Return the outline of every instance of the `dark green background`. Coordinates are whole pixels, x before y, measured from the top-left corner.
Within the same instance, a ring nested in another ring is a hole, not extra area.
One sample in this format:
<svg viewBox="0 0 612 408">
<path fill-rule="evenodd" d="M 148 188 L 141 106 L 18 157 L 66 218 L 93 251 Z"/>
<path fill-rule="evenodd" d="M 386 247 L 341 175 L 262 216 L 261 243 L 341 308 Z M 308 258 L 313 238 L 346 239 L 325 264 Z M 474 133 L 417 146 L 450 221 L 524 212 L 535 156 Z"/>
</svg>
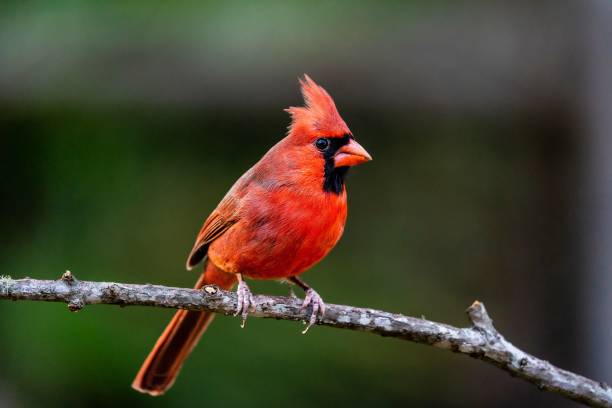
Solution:
<svg viewBox="0 0 612 408">
<path fill-rule="evenodd" d="M 348 179 L 349 217 L 344 237 L 331 255 L 303 276 L 328 302 L 372 307 L 466 326 L 465 309 L 475 299 L 484 300 L 500 331 L 519 347 L 568 369 L 585 370 L 577 352 L 577 284 L 573 190 L 579 140 L 569 100 L 556 97 L 566 91 L 534 91 L 521 81 L 523 73 L 509 79 L 495 76 L 504 67 L 472 68 L 462 55 L 447 57 L 456 44 L 469 44 L 471 36 L 445 34 L 446 48 L 438 49 L 430 34 L 481 9 L 480 1 L 465 9 L 449 2 L 339 3 L 333 5 L 286 3 L 260 5 L 187 2 L 176 6 L 161 2 L 99 3 L 95 2 L 8 2 L 2 6 L 0 101 L 0 241 L 0 273 L 16 277 L 58 278 L 68 268 L 80 279 L 192 286 L 198 275 L 182 267 L 200 225 L 234 181 L 285 133 L 289 118 L 281 109 L 301 103 L 296 77 L 306 72 L 328 89 L 357 139 L 375 159 L 351 172 Z M 131 391 L 130 380 L 173 312 L 159 309 L 92 306 L 72 315 L 62 304 L 0 303 L 0 403 L 4 407 L 100 407 L 125 405 L 134 407 L 237 406 L 561 406 L 566 402 L 478 361 L 425 346 L 359 333 L 315 327 L 304 337 L 296 323 L 251 319 L 243 331 L 237 319 L 219 316 L 185 366 L 173 390 L 158 400 Z M 257 293 L 286 294 L 289 288 L 276 282 L 254 282 L 251 287 Z M 403 27 L 429 25 L 423 37 L 400 34 Z M 457 64 L 438 73 L 435 54 Z M 503 23 L 509 10 L 487 6 Z M 467 76 L 487 85 L 470 87 L 460 83 Z M 410 76 L 415 72 L 435 71 L 433 79 Z M 405 46 L 408 65 L 391 60 L 404 51 Z M 409 54 L 421 41 L 425 50 L 419 55 Z M 421 79 L 426 83 L 418 92 L 410 92 Z M 541 59 L 554 59 L 558 51 L 553 49 Z M 486 17 L 476 17 L 487 34 Z M 384 49 L 374 58 L 371 47 Z M 503 53 L 505 44 L 492 45 Z"/>
</svg>

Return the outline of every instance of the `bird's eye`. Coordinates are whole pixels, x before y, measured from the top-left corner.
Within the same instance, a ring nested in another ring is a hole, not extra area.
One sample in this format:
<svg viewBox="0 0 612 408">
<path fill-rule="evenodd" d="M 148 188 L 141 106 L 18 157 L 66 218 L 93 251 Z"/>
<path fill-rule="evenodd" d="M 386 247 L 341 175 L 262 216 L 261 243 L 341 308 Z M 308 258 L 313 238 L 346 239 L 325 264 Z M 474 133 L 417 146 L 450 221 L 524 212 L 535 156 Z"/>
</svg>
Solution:
<svg viewBox="0 0 612 408">
<path fill-rule="evenodd" d="M 316 140 L 315 143 L 316 148 L 322 151 L 323 151 L 328 148 L 330 142 L 329 141 L 327 138 L 320 138 Z"/>
</svg>

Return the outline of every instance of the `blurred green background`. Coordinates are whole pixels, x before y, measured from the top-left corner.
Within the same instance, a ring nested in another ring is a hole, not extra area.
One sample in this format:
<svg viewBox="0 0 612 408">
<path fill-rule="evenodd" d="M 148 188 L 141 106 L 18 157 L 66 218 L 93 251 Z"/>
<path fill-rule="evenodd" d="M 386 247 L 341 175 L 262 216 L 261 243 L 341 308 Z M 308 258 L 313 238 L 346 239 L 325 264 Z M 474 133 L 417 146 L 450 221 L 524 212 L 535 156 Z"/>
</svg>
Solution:
<svg viewBox="0 0 612 408">
<path fill-rule="evenodd" d="M 605 267 L 609 195 L 603 193 L 612 180 L 605 149 L 609 122 L 602 108 L 611 98 L 599 89 L 610 79 L 606 41 L 598 33 L 612 20 L 609 6 L 600 1 L 536 2 L 435 1 L 377 2 L 97 2 L 65 1 L 4 1 L 0 7 L 0 273 L 15 277 L 58 278 L 68 268 L 80 279 L 192 286 L 198 274 L 184 271 L 183 264 L 202 222 L 235 180 L 285 134 L 289 120 L 282 108 L 301 104 L 296 77 L 307 72 L 331 93 L 349 127 L 376 160 L 352 171 L 348 178 L 349 218 L 343 239 L 329 257 L 303 276 L 328 302 L 373 307 L 465 326 L 464 309 L 475 299 L 484 300 L 500 331 L 519 347 L 562 367 L 612 382 L 612 363 L 598 347 L 610 347 L 609 267 Z M 303 337 L 296 323 L 251 319 L 243 331 L 235 318 L 219 317 L 188 361 L 172 391 L 157 400 L 131 391 L 130 381 L 173 312 L 159 309 L 93 306 L 73 315 L 61 304 L 2 302 L 0 306 L 0 405 L 4 408 L 39 407 L 79 407 L 288 406 L 575 406 L 480 362 L 425 346 L 360 333 L 316 327 Z M 286 294 L 289 287 L 273 282 L 254 282 L 251 287 L 257 293 Z"/>
</svg>

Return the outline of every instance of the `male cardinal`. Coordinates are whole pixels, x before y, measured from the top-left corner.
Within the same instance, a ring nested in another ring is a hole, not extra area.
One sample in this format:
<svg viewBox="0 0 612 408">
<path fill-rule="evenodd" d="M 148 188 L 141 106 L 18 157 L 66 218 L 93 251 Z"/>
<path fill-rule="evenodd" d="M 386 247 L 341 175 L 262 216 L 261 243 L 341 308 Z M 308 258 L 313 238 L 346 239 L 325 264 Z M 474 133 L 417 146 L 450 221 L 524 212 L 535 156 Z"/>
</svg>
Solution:
<svg viewBox="0 0 612 408">
<path fill-rule="evenodd" d="M 347 199 L 344 181 L 349 167 L 370 161 L 371 157 L 365 149 L 356 142 L 351 132 L 339 114 L 330 95 L 306 75 L 300 82 L 306 106 L 286 108 L 292 119 L 287 136 L 274 146 L 236 182 L 205 222 L 188 257 L 186 266 L 189 271 L 203 261 L 205 269 L 194 288 L 210 284 L 229 290 L 237 283 L 238 310 L 244 322 L 253 302 L 252 295 L 244 279 L 285 279 L 307 291 L 302 307 L 312 306 L 312 311 L 308 327 L 315 323 L 318 314 L 324 315 L 325 305 L 318 293 L 301 280 L 298 276 L 326 256 L 342 236 L 347 214 Z M 155 396 L 161 395 L 172 386 L 184 361 L 214 317 L 212 312 L 179 310 L 175 315 L 149 354 L 132 384 L 133 389 Z"/>
</svg>

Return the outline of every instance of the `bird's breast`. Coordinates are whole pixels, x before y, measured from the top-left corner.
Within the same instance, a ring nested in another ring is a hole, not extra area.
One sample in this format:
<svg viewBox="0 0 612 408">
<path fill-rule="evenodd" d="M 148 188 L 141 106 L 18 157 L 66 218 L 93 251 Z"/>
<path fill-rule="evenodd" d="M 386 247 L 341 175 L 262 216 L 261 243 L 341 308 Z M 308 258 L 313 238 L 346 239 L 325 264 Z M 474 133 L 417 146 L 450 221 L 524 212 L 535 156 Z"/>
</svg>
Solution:
<svg viewBox="0 0 612 408">
<path fill-rule="evenodd" d="M 326 256 L 339 240 L 343 232 L 347 214 L 346 193 L 334 194 L 317 191 L 299 191 L 289 188 L 280 188 L 272 191 L 263 189 L 255 194 L 251 194 L 242 207 L 240 220 L 210 246 L 208 254 L 211 261 L 225 271 L 243 274 L 254 279 L 276 279 L 297 275 L 310 267 Z"/>
</svg>

